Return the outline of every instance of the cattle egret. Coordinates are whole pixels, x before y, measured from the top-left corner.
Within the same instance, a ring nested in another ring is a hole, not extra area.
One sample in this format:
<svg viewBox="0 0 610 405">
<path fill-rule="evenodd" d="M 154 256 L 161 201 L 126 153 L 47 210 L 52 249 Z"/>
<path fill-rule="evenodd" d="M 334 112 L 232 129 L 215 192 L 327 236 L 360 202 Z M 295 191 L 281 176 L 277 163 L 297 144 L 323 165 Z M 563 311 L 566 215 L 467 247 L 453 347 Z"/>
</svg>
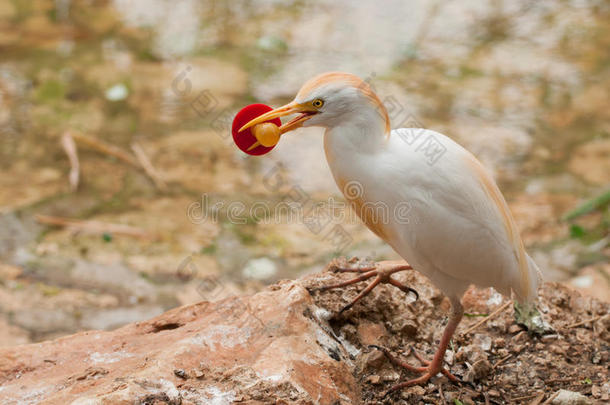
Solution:
<svg viewBox="0 0 610 405">
<path fill-rule="evenodd" d="M 414 128 L 391 129 L 388 114 L 381 101 L 366 82 L 354 75 L 340 72 L 329 72 L 310 79 L 301 88 L 292 102 L 261 115 L 241 127 L 240 131 L 266 121 L 292 114 L 299 114 L 281 128 L 283 133 L 299 127 L 316 126 L 325 128 L 324 147 L 327 160 L 336 183 L 367 227 L 386 242 L 407 262 L 381 262 L 372 268 L 356 270 L 363 273 L 358 278 L 323 289 L 338 287 L 375 277 L 374 281 L 355 299 L 354 303 L 381 282 L 390 283 L 406 291 L 410 290 L 391 277 L 392 273 L 413 268 L 427 276 L 451 301 L 450 317 L 433 359 L 429 361 L 420 358 L 423 367 L 413 367 L 394 358 L 394 362 L 422 376 L 393 386 L 390 392 L 412 385 L 424 383 L 441 372 L 453 381 L 458 380 L 443 367 L 443 358 L 449 343 L 463 315 L 461 298 L 469 285 L 491 286 L 507 296 L 514 292 L 519 303 L 533 305 L 541 273 L 526 251 L 506 202 L 492 177 L 473 155 L 447 136 L 431 130 Z M 379 215 L 379 206 L 385 207 L 390 216 Z"/>
</svg>

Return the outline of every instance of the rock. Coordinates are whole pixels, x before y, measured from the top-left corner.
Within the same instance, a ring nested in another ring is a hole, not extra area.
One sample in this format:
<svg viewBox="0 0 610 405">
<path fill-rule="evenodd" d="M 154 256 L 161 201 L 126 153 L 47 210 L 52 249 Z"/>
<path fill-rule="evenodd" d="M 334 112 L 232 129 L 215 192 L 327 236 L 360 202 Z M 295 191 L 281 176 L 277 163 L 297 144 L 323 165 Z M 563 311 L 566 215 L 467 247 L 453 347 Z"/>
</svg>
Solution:
<svg viewBox="0 0 610 405">
<path fill-rule="evenodd" d="M 370 383 L 375 385 L 380 383 L 381 381 L 381 377 L 378 375 L 369 375 L 371 376 L 367 377 L 366 381 Z"/>
<path fill-rule="evenodd" d="M 396 325 L 396 332 L 403 334 L 405 336 L 412 338 L 416 337 L 419 328 L 415 322 L 411 320 L 405 320 L 405 321 Z"/>
<path fill-rule="evenodd" d="M 487 355 L 485 353 L 480 347 L 480 346 L 473 343 L 469 345 L 460 347 L 456 353 L 455 358 L 457 362 L 467 361 L 472 364 L 479 360 L 484 358 L 487 359 Z"/>
<path fill-rule="evenodd" d="M 486 334 L 475 334 L 473 340 L 473 344 L 475 344 L 480 347 L 483 351 L 488 351 L 491 349 L 492 341 L 490 336 Z"/>
<path fill-rule="evenodd" d="M 498 349 L 500 348 L 504 348 L 506 344 L 506 342 L 504 338 L 495 338 L 493 342 L 493 347 Z"/>
<path fill-rule="evenodd" d="M 449 365 L 453 365 L 454 363 L 455 354 L 452 349 L 448 349 L 445 353 L 444 359 L 445 363 Z"/>
<path fill-rule="evenodd" d="M 485 358 L 480 358 L 473 363 L 471 368 L 467 371 L 464 377 L 464 381 L 471 382 L 477 381 L 482 379 L 488 375 L 492 370 L 492 366 L 490 362 Z"/>
<path fill-rule="evenodd" d="M 592 395 L 596 398 L 606 401 L 610 400 L 610 382 L 606 382 L 600 387 L 596 385 L 592 385 Z"/>
<path fill-rule="evenodd" d="M 550 403 L 553 405 L 585 405 L 594 403 L 590 399 L 583 395 L 579 393 L 567 390 L 561 389 L 551 398 L 553 398 Z"/>
<path fill-rule="evenodd" d="M 417 367 L 418 361 L 407 351 L 411 347 L 431 359 L 448 316 L 436 293 L 424 277 L 412 271 L 405 275 L 405 282 L 420 292 L 420 300 L 407 306 L 403 295 L 389 286 L 382 285 L 364 300 L 358 311 L 338 314 L 347 296 L 353 296 L 362 286 L 349 286 L 345 292 L 321 292 L 314 289 L 335 279 L 351 277 L 324 272 L 293 281 L 279 282 L 254 295 L 222 297 L 217 294 L 214 302 L 206 301 L 177 308 L 146 321 L 132 323 L 114 331 L 88 331 L 46 342 L 0 349 L 0 403 L 101 404 L 165 403 L 170 404 L 221 404 L 238 403 L 321 404 L 380 403 L 387 388 L 408 378 L 410 374 L 389 363 L 380 351 L 368 348 L 369 343 L 385 346 L 400 359 Z M 473 335 L 456 335 L 446 356 L 448 370 L 483 389 L 496 388 L 495 401 L 526 396 L 532 392 L 552 393 L 543 379 L 560 377 L 577 380 L 590 375 L 592 397 L 607 402 L 608 386 L 604 385 L 608 355 L 603 344 L 606 321 L 599 319 L 595 328 L 578 327 L 564 333 L 561 321 L 557 323 L 563 337 L 545 343 L 528 337 L 527 333 L 511 335 L 487 325 Z M 74 319 L 93 327 L 109 327 L 119 302 L 109 303 L 102 318 L 93 318 L 86 305 L 72 305 L 65 292 L 50 292 L 58 302 L 51 307 L 40 306 L 32 293 L 43 287 L 27 285 L 18 291 L 31 302 L 29 313 L 7 300 L 1 302 L 9 322 L 36 330 L 30 337 L 36 340 L 40 334 Z M 608 305 L 591 298 L 585 298 L 561 285 L 546 283 L 539 304 L 551 318 L 563 321 L 563 325 L 608 312 Z M 395 400 L 402 398 L 408 402 L 441 403 L 433 382 L 421 387 L 411 387 L 395 395 Z M 407 318 L 419 326 L 416 340 L 394 329 Z M 131 303 L 133 319 L 153 315 L 151 303 Z M 451 390 L 452 385 L 445 384 L 448 403 L 458 398 L 465 403 L 471 400 L 468 392 Z M 512 322 L 511 313 L 498 314 L 501 324 Z M 0 300 L 11 283 L 0 287 Z M 52 311 L 73 317 L 52 317 Z M 473 308 L 488 305 L 472 301 Z M 567 363 L 566 358 L 581 360 Z M 504 347 L 495 347 L 500 340 Z M 429 335 L 430 343 L 422 338 Z"/>
<path fill-rule="evenodd" d="M 274 261 L 268 258 L 262 257 L 263 258 L 254 259 L 250 260 L 243 269 L 242 273 L 245 278 L 257 279 L 260 280 L 269 279 L 277 273 L 277 267 Z"/>
<path fill-rule="evenodd" d="M 366 321 L 360 324 L 357 329 L 359 338 L 362 344 L 366 346 L 366 345 L 379 344 L 382 338 L 387 335 L 387 331 L 384 325 L 379 323 L 374 323 Z"/>
<path fill-rule="evenodd" d="M 385 356 L 381 351 L 377 350 L 373 350 L 369 352 L 361 354 L 357 359 L 357 368 L 359 372 L 363 373 L 370 372 L 375 370 L 379 370 L 382 365 L 385 361 Z"/>
<path fill-rule="evenodd" d="M 421 398 L 424 394 L 425 396 L 426 391 L 423 387 L 419 386 L 412 386 L 414 387 L 409 387 L 405 392 L 409 394 L 411 396 L 415 398 Z"/>
<path fill-rule="evenodd" d="M 333 403 L 338 397 L 347 403 L 357 403 L 360 399 L 359 387 L 344 359 L 350 357 L 346 351 L 333 337 L 329 325 L 314 315 L 315 306 L 307 290 L 296 282 L 286 282 L 250 297 L 232 297 L 213 303 L 205 302 L 177 308 L 148 321 L 134 323 L 111 332 L 89 331 L 43 343 L 0 349 L 0 403 L 23 403 L 42 402 L 48 404 L 155 403 L 231 403 L 235 401 L 261 401 L 267 403 L 283 400 L 287 403 Z M 382 376 L 384 381 L 397 380 L 400 376 L 390 369 L 390 374 Z"/>
</svg>

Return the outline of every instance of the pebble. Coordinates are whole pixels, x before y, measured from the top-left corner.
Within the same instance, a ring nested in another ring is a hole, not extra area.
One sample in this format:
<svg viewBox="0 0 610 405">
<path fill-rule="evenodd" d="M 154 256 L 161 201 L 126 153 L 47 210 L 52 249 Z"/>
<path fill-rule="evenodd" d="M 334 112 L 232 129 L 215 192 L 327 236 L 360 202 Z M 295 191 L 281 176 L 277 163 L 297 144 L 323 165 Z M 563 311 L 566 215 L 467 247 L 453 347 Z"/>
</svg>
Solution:
<svg viewBox="0 0 610 405">
<path fill-rule="evenodd" d="M 487 376 L 492 370 L 492 366 L 490 362 L 485 358 L 481 358 L 481 359 L 475 362 L 472 366 L 466 373 L 463 379 L 468 382 L 472 382 L 477 381 Z"/>
<path fill-rule="evenodd" d="M 385 382 L 393 381 L 397 381 L 400 377 L 400 376 L 397 372 L 389 370 L 388 370 L 381 373 L 382 375 L 382 380 Z"/>
<path fill-rule="evenodd" d="M 268 258 L 262 257 L 263 258 L 254 259 L 250 260 L 242 270 L 242 275 L 247 278 L 255 279 L 260 280 L 264 280 L 269 278 L 275 275 L 277 271 L 276 265 L 274 261 Z"/>
<path fill-rule="evenodd" d="M 423 387 L 419 386 L 414 386 L 405 391 L 417 397 L 422 397 L 424 394 L 425 396 L 426 391 Z"/>
<path fill-rule="evenodd" d="M 408 320 L 399 326 L 398 331 L 402 334 L 407 337 L 411 337 L 412 338 L 416 336 L 418 331 L 418 327 L 416 323 L 414 321 Z"/>
<path fill-rule="evenodd" d="M 506 343 L 505 339 L 503 338 L 495 338 L 493 342 L 493 346 L 497 348 L 504 348 Z"/>
<path fill-rule="evenodd" d="M 444 360 L 446 364 L 450 365 L 450 366 L 454 364 L 454 359 L 455 355 L 453 351 L 451 350 L 447 350 L 445 353 Z"/>
<path fill-rule="evenodd" d="M 551 405 L 583 405 L 592 404 L 592 402 L 585 396 L 579 393 L 562 389 L 561 388 L 552 398 Z"/>
<path fill-rule="evenodd" d="M 370 383 L 375 385 L 380 384 L 381 381 L 381 377 L 378 375 L 374 374 L 367 377 L 366 381 Z"/>
<path fill-rule="evenodd" d="M 475 335 L 473 339 L 473 344 L 475 344 L 480 347 L 483 351 L 488 351 L 491 349 L 492 341 L 491 337 L 485 334 L 475 334 Z"/>
<path fill-rule="evenodd" d="M 357 362 L 357 369 L 365 373 L 370 370 L 377 370 L 381 367 L 385 360 L 385 356 L 381 351 L 377 350 L 372 350 L 371 352 L 365 353 L 358 357 Z"/>
<path fill-rule="evenodd" d="M 512 337 L 513 342 L 518 343 L 522 343 L 526 342 L 529 339 L 527 333 L 528 332 L 522 331 L 516 335 Z"/>
<path fill-rule="evenodd" d="M 513 334 L 515 334 L 523 330 L 522 327 L 516 324 L 512 324 L 508 329 L 508 333 Z"/>
</svg>

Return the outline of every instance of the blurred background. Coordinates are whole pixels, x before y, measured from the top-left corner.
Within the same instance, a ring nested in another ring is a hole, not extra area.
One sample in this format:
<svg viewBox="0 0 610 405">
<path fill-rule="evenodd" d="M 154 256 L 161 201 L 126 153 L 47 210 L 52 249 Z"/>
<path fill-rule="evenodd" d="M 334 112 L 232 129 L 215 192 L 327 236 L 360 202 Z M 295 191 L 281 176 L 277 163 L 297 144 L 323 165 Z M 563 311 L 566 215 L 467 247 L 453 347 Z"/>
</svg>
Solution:
<svg viewBox="0 0 610 405">
<path fill-rule="evenodd" d="M 304 81 L 318 73 L 334 69 L 356 73 L 370 82 L 389 110 L 394 127 L 423 127 L 446 133 L 476 154 L 495 176 L 508 201 L 528 249 L 549 280 L 565 282 L 586 293 L 610 300 L 609 232 L 610 170 L 610 3 L 606 1 L 406 1 L 152 0 L 0 0 L 0 346 L 44 340 L 86 329 L 108 329 L 154 316 L 174 306 L 256 291 L 277 280 L 320 270 L 336 255 L 369 257 L 376 260 L 396 256 L 347 210 L 325 164 L 321 129 L 303 129 L 285 137 L 269 156 L 249 158 L 233 145 L 229 127 L 234 113 L 247 104 L 259 101 L 276 107 L 290 100 Z"/>
</svg>

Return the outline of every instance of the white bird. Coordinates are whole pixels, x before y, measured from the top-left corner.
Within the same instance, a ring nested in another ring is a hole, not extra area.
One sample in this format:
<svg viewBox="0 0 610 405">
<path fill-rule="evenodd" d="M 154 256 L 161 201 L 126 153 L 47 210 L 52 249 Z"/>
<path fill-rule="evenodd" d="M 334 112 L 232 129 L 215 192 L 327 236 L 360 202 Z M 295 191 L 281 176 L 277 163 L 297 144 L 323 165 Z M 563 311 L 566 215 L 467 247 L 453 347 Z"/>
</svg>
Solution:
<svg viewBox="0 0 610 405">
<path fill-rule="evenodd" d="M 325 128 L 324 147 L 328 164 L 338 186 L 368 228 L 390 245 L 406 262 L 380 262 L 376 268 L 363 269 L 364 274 L 353 280 L 326 288 L 334 288 L 376 276 L 375 280 L 354 301 L 358 300 L 381 282 L 388 282 L 404 290 L 410 290 L 390 277 L 391 273 L 413 268 L 428 277 L 450 300 L 452 306 L 450 318 L 432 362 L 421 360 L 425 367 L 414 367 L 401 362 L 409 370 L 421 373 L 421 377 L 395 385 L 389 392 L 411 385 L 424 383 L 440 372 L 453 380 L 458 380 L 443 368 L 443 358 L 449 343 L 463 315 L 461 298 L 469 285 L 490 286 L 510 297 L 512 290 L 520 303 L 532 305 L 536 297 L 540 274 L 537 266 L 525 250 L 517 228 L 505 200 L 492 177 L 473 155 L 446 135 L 426 129 L 406 128 L 391 130 L 388 113 L 380 100 L 367 83 L 355 75 L 339 72 L 329 72 L 310 79 L 302 87 L 292 102 L 256 118 L 242 127 L 240 131 L 273 118 L 294 114 L 300 114 L 281 128 L 283 133 L 301 126 L 317 126 Z"/>
</svg>

